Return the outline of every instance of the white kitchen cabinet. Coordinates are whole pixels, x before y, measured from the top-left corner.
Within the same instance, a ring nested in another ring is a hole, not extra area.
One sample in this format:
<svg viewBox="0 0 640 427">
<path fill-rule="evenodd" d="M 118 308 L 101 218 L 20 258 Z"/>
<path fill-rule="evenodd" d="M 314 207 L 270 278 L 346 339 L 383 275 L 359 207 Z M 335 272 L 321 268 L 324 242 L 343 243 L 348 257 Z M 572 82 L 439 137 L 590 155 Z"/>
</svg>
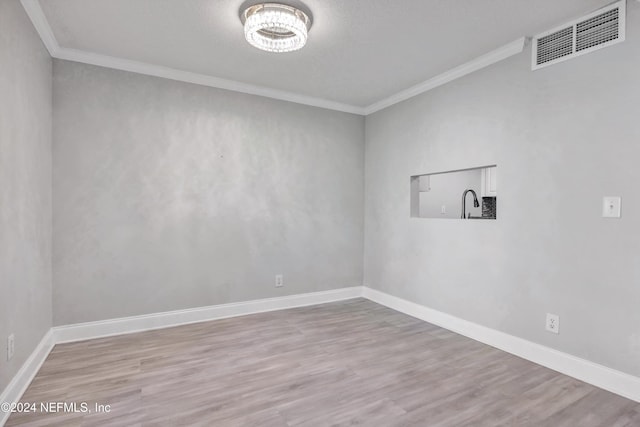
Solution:
<svg viewBox="0 0 640 427">
<path fill-rule="evenodd" d="M 481 183 L 481 197 L 497 197 L 497 166 L 482 168 Z"/>
</svg>

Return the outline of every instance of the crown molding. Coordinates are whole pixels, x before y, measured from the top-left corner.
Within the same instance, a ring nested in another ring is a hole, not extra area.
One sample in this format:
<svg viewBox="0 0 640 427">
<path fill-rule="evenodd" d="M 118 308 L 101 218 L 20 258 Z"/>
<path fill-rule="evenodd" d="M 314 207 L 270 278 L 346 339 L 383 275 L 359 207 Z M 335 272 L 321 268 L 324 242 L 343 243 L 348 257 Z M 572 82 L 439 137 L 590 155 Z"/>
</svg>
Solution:
<svg viewBox="0 0 640 427">
<path fill-rule="evenodd" d="M 55 58 L 88 64 L 125 71 L 185 82 L 259 96 L 342 112 L 360 115 L 364 115 L 364 108 L 327 100 L 274 89 L 262 86 L 248 84 L 244 83 L 157 65 L 109 56 L 80 50 L 61 47 L 56 52 Z"/>
<path fill-rule="evenodd" d="M 488 53 L 425 81 L 365 107 L 352 105 L 275 89 L 172 68 L 75 49 L 60 47 L 38 0 L 21 0 L 22 5 L 51 56 L 55 58 L 174 80 L 264 97 L 332 110 L 364 116 L 371 114 L 418 95 L 512 56 L 521 53 L 524 49 L 527 39 L 523 37 Z"/>
<path fill-rule="evenodd" d="M 59 45 L 56 39 L 45 15 L 38 0 L 21 0 L 21 3 L 27 14 L 34 26 L 42 41 L 52 57 L 55 57 L 59 49 Z"/>
<path fill-rule="evenodd" d="M 395 104 L 406 100 L 462 77 L 466 75 L 517 54 L 521 53 L 524 49 L 527 39 L 523 37 L 468 62 L 443 73 L 432 78 L 395 94 L 387 98 L 365 107 L 365 116 L 374 113 Z"/>
<path fill-rule="evenodd" d="M 87 51 L 62 47 L 58 43 L 38 0 L 21 0 L 22 5 L 51 56 L 55 58 L 105 67 L 120 70 L 185 82 L 280 100 L 316 107 L 364 116 L 364 108 L 315 97 L 308 96 L 261 86 L 244 83 L 157 65 L 99 54 Z"/>
</svg>

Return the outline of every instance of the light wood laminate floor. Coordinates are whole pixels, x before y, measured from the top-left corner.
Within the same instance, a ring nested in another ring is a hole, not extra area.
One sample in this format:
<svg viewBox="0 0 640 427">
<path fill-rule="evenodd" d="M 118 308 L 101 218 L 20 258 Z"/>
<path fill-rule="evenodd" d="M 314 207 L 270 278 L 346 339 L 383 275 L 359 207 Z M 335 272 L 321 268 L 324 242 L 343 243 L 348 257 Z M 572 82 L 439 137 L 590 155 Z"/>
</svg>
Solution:
<svg viewBox="0 0 640 427">
<path fill-rule="evenodd" d="M 55 346 L 23 398 L 23 402 L 87 402 L 90 409 L 96 403 L 112 405 L 109 413 L 12 414 L 7 425 L 46 426 L 327 426 L 354 425 L 390 427 L 397 426 L 482 426 L 623 427 L 640 426 L 640 404 L 631 401 L 427 323 L 362 299 L 348 301 L 241 317 Z"/>
</svg>

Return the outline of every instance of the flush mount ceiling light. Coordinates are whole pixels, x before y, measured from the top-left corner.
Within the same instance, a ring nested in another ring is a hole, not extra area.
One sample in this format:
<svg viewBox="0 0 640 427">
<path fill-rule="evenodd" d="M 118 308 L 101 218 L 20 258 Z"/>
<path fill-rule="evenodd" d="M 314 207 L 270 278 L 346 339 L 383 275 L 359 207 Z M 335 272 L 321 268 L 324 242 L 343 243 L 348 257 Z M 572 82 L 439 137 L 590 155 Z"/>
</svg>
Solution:
<svg viewBox="0 0 640 427">
<path fill-rule="evenodd" d="M 307 14 L 300 10 L 287 5 L 276 3 L 261 3 L 249 7 L 242 12 L 241 19 L 244 25 L 245 38 L 253 47 L 270 52 L 288 52 L 300 49 L 305 45 L 311 24 L 311 20 Z"/>
</svg>

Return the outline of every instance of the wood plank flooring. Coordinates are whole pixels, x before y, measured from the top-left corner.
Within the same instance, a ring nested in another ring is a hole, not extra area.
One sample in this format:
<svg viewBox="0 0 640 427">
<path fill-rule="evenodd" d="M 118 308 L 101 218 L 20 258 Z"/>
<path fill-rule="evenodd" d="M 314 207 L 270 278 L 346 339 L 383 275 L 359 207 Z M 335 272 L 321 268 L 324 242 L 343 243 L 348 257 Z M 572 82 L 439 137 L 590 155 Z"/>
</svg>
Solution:
<svg viewBox="0 0 640 427">
<path fill-rule="evenodd" d="M 55 346 L 21 401 L 25 402 L 86 402 L 91 410 L 95 403 L 112 406 L 109 413 L 17 413 L 10 416 L 7 426 L 320 426 L 482 426 L 623 427 L 640 426 L 640 404 L 599 389 L 498 350 L 362 299 L 241 317 Z"/>
</svg>

